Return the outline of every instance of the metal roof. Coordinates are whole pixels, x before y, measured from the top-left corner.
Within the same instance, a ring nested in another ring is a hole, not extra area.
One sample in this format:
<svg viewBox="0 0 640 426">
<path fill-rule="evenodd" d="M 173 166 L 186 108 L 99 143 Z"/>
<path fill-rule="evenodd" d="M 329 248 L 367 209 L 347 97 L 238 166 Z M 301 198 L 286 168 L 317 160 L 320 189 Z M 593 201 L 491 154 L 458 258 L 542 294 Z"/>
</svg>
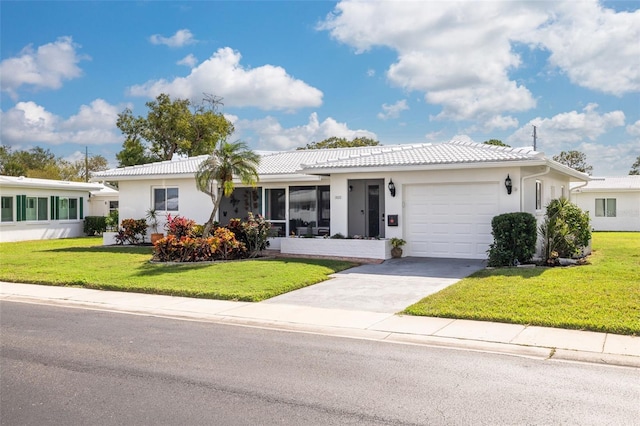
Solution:
<svg viewBox="0 0 640 426">
<path fill-rule="evenodd" d="M 512 161 L 546 160 L 542 153 L 536 152 L 529 148 L 510 148 L 476 143 L 465 137 L 460 137 L 445 143 L 433 144 L 386 145 L 380 146 L 311 150 L 301 150 L 282 152 L 261 153 L 261 160 L 258 170 L 259 175 L 264 177 L 273 176 L 312 174 L 333 169 L 372 167 L 389 167 L 470 164 Z M 194 175 L 199 165 L 207 156 L 200 156 L 107 170 L 93 173 L 92 180 L 118 180 L 118 178 L 131 179 L 154 176 L 171 176 Z"/>
<path fill-rule="evenodd" d="M 29 178 L 22 176 L 18 177 L 12 176 L 2 176 L 0 178 L 0 187 L 13 187 L 36 188 L 62 189 L 80 191 L 87 191 L 100 190 L 104 186 L 97 183 L 90 183 L 66 181 L 54 180 L 49 179 Z"/>
<path fill-rule="evenodd" d="M 627 175 L 629 176 L 609 177 L 592 177 L 587 185 L 576 188 L 576 192 L 604 191 L 613 190 L 621 190 L 640 191 L 640 175 Z"/>
<path fill-rule="evenodd" d="M 377 152 L 365 153 L 347 158 L 330 160 L 320 163 L 304 165 L 304 170 L 325 169 L 337 169 L 359 167 L 420 166 L 432 165 L 478 163 L 543 159 L 543 155 L 528 148 L 510 148 L 476 143 L 466 140 L 457 139 L 441 144 L 402 145 L 390 146 L 391 149 Z"/>
</svg>

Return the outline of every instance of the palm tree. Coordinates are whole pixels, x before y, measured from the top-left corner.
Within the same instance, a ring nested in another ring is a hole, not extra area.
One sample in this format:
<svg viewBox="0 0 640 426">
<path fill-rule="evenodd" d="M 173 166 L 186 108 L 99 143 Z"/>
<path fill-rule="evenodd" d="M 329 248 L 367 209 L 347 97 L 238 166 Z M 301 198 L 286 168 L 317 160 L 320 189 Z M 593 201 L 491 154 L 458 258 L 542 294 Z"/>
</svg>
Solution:
<svg viewBox="0 0 640 426">
<path fill-rule="evenodd" d="M 201 163 L 195 176 L 197 189 L 210 196 L 214 206 L 211 214 L 204 226 L 203 234 L 205 237 L 210 235 L 222 196 L 230 197 L 235 187 L 233 180 L 235 175 L 244 184 L 255 186 L 258 180 L 257 168 L 260 161 L 260 156 L 248 148 L 246 142 L 238 141 L 232 143 L 223 141 L 206 160 Z"/>
</svg>

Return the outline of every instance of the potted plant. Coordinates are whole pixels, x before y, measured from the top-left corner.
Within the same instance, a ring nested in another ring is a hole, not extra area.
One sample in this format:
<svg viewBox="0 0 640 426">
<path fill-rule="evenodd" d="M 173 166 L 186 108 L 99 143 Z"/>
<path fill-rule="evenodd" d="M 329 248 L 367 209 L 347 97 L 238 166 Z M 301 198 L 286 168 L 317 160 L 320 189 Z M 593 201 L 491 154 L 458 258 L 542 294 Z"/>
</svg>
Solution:
<svg viewBox="0 0 640 426">
<path fill-rule="evenodd" d="M 148 220 L 149 226 L 155 231 L 150 235 L 151 243 L 153 244 L 160 239 L 164 238 L 164 234 L 158 232 L 158 215 L 156 209 L 149 209 L 146 213 L 146 219 Z"/>
<path fill-rule="evenodd" d="M 390 242 L 392 246 L 391 253 L 392 257 L 395 258 L 400 258 L 402 255 L 403 251 L 401 247 L 406 244 L 406 243 L 405 239 L 393 237 L 395 238 L 391 238 Z"/>
</svg>

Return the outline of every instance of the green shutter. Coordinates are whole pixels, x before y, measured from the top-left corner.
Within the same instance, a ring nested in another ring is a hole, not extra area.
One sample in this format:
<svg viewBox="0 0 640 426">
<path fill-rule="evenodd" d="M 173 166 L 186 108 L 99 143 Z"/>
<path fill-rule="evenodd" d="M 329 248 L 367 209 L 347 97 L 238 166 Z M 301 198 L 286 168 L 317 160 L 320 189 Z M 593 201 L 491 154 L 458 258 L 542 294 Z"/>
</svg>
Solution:
<svg viewBox="0 0 640 426">
<path fill-rule="evenodd" d="M 17 195 L 16 198 L 17 203 L 16 210 L 17 215 L 16 220 L 18 221 L 22 221 L 26 220 L 26 195 Z"/>
<path fill-rule="evenodd" d="M 79 213 L 80 217 L 78 217 L 82 220 L 84 218 L 83 215 L 83 197 L 80 197 L 79 200 Z"/>
<path fill-rule="evenodd" d="M 50 220 L 55 220 L 55 196 L 50 196 Z"/>
<path fill-rule="evenodd" d="M 61 197 L 57 196 L 54 196 L 54 205 L 55 203 L 54 210 L 52 220 L 59 220 L 59 198 Z"/>
</svg>

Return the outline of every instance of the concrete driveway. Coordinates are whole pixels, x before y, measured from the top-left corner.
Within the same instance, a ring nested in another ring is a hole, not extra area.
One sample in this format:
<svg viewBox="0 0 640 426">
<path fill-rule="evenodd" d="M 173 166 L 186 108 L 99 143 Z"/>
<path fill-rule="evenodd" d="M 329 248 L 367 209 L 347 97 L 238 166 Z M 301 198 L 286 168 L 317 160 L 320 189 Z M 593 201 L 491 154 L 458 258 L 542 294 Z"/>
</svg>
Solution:
<svg viewBox="0 0 640 426">
<path fill-rule="evenodd" d="M 435 293 L 484 267 L 484 260 L 425 258 L 408 258 L 391 259 L 379 264 L 369 264 L 356 267 L 333 275 L 330 280 L 266 300 L 260 303 L 298 305 L 322 308 L 353 310 L 386 313 L 397 313 L 426 296 Z"/>
</svg>

